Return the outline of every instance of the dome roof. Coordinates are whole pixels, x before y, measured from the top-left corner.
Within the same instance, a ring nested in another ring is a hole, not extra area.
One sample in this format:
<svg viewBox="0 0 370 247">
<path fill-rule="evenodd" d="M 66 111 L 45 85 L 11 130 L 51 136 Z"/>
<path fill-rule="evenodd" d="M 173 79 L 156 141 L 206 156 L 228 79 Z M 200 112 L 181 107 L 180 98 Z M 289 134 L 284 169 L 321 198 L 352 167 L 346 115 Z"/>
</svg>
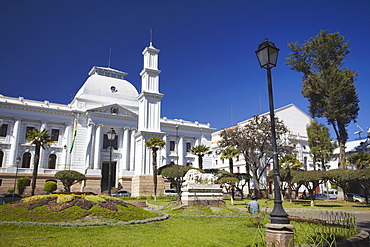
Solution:
<svg viewBox="0 0 370 247">
<path fill-rule="evenodd" d="M 82 102 L 86 103 L 87 108 L 95 107 L 98 105 L 102 105 L 117 104 L 125 106 L 129 108 L 135 107 L 134 108 L 138 107 L 138 99 L 137 101 L 138 92 L 134 86 L 131 83 L 124 79 L 127 73 L 116 70 L 110 68 L 94 67 L 89 73 L 89 77 L 84 84 L 77 93 L 72 103 Z"/>
</svg>

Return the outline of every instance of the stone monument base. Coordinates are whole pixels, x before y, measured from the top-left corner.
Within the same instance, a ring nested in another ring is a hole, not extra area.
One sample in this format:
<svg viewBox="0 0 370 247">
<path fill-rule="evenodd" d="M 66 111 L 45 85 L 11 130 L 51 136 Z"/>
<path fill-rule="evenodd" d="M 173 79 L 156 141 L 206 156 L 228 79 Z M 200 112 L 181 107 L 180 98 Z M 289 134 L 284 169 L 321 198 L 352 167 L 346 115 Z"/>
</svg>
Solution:
<svg viewBox="0 0 370 247">
<path fill-rule="evenodd" d="M 222 189 L 219 185 L 215 184 L 190 184 L 183 188 L 182 189 L 181 204 L 187 206 L 224 206 L 226 205 L 223 200 L 223 196 Z"/>
<path fill-rule="evenodd" d="M 269 223 L 265 225 L 268 229 L 266 231 L 266 246 L 270 247 L 274 246 L 275 247 L 294 247 L 294 240 L 293 225 L 289 224 L 273 224 Z"/>
<path fill-rule="evenodd" d="M 153 175 L 137 175 L 132 178 L 132 182 L 131 195 L 132 197 L 147 196 L 154 196 L 154 192 Z M 164 180 L 162 176 L 157 176 L 157 196 L 163 196 L 164 192 L 165 185 L 164 184 Z"/>
</svg>

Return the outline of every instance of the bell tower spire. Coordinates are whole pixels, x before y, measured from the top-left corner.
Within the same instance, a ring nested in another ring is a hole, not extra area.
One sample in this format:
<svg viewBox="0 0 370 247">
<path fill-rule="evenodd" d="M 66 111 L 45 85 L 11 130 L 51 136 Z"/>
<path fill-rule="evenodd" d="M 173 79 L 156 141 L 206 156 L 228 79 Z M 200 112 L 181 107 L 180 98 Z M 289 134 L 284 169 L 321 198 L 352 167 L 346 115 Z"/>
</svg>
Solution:
<svg viewBox="0 0 370 247">
<path fill-rule="evenodd" d="M 140 74 L 142 78 L 141 94 L 138 96 L 139 102 L 139 123 L 138 130 L 141 131 L 160 132 L 160 121 L 161 99 L 163 96 L 163 94 L 159 93 L 159 75 L 161 71 L 158 68 L 158 54 L 160 50 L 155 48 L 151 43 L 150 46 L 145 48 L 143 52 L 142 52 L 144 60 L 144 67 Z"/>
<path fill-rule="evenodd" d="M 135 168 L 136 166 L 135 175 L 146 174 L 152 174 L 151 163 L 151 157 L 149 149 L 145 148 L 145 142 L 152 137 L 163 138 L 165 133 L 161 132 L 160 124 L 161 100 L 163 94 L 159 93 L 159 75 L 161 71 L 158 68 L 158 57 L 159 49 L 156 49 L 151 43 L 148 48 L 147 46 L 142 53 L 143 55 L 143 59 L 144 67 L 140 74 L 142 78 L 141 92 L 138 96 L 139 105 L 138 126 L 138 131 L 135 137 L 135 142 L 137 153 L 135 157 Z"/>
</svg>

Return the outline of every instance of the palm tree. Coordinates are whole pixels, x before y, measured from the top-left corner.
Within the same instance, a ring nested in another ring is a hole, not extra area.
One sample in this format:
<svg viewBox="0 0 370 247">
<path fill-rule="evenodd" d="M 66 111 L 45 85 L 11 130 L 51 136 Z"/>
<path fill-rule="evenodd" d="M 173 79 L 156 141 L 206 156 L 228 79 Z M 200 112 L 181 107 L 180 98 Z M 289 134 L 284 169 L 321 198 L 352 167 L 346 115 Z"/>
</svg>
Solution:
<svg viewBox="0 0 370 247">
<path fill-rule="evenodd" d="M 157 151 L 164 147 L 166 144 L 167 143 L 163 140 L 159 138 L 150 138 L 150 139 L 146 141 L 145 146 L 150 149 L 152 150 L 152 156 L 153 162 L 152 160 L 153 170 L 153 174 L 154 192 L 154 199 L 156 202 L 157 186 Z"/>
<path fill-rule="evenodd" d="M 285 155 L 279 159 L 279 164 L 281 168 L 286 170 L 286 179 L 288 186 L 288 191 L 290 202 L 291 204 L 292 202 L 292 179 L 291 170 L 298 170 L 302 168 L 302 166 L 298 159 L 293 155 Z"/>
<path fill-rule="evenodd" d="M 240 155 L 240 151 L 234 147 L 229 147 L 221 151 L 221 159 L 228 159 L 229 161 L 229 172 L 233 174 L 233 159 L 234 157 L 238 157 Z"/>
<path fill-rule="evenodd" d="M 369 166 L 370 162 L 370 153 L 365 153 L 359 152 L 357 153 L 353 153 L 347 158 L 347 162 L 345 163 L 347 166 L 352 164 L 356 166 L 358 170 L 359 169 L 363 169 Z"/>
<path fill-rule="evenodd" d="M 36 182 L 37 176 L 40 157 L 40 154 L 41 148 L 45 149 L 45 145 L 49 146 L 51 143 L 55 142 L 51 140 L 51 136 L 48 131 L 48 130 L 45 129 L 41 130 L 36 129 L 32 129 L 27 132 L 27 135 L 25 139 L 27 141 L 31 141 L 31 145 L 35 145 L 35 153 L 32 179 L 31 184 L 32 192 L 31 190 L 31 194 L 33 197 L 35 190 L 36 186 Z"/>
<path fill-rule="evenodd" d="M 206 146 L 202 144 L 201 145 L 193 146 L 190 150 L 190 152 L 194 155 L 198 156 L 199 169 L 203 169 L 203 156 L 206 154 L 210 154 L 213 152 L 209 149 L 211 148 Z"/>
<path fill-rule="evenodd" d="M 229 171 L 232 175 L 233 173 L 233 158 L 239 156 L 240 152 L 239 150 L 238 150 L 234 147 L 229 147 L 221 151 L 221 159 L 228 159 L 229 161 Z M 231 197 L 233 201 L 235 198 L 235 183 L 233 184 L 231 184 Z"/>
</svg>

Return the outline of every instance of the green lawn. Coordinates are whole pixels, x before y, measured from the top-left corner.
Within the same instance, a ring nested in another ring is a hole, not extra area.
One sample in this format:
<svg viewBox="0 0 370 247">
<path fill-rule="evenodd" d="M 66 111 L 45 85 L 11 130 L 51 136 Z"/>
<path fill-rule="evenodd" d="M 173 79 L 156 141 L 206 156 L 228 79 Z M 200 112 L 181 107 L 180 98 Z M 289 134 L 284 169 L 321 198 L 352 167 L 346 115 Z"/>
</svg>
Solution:
<svg viewBox="0 0 370 247">
<path fill-rule="evenodd" d="M 97 246 L 246 246 L 264 242 L 265 233 L 265 229 L 264 225 L 269 221 L 268 216 L 263 218 L 255 218 L 243 217 L 239 218 L 221 217 L 209 217 L 171 216 L 170 219 L 164 221 L 135 225 L 117 225 L 82 227 L 33 226 L 27 225 L 16 225 L 0 224 L 0 246 Z M 311 243 L 317 236 L 322 235 L 328 236 L 333 232 L 339 233 L 339 236 L 346 238 L 348 234 L 355 235 L 354 231 L 349 232 L 345 229 L 328 227 L 314 224 L 292 222 L 295 228 L 295 244 Z M 175 203 L 177 198 L 160 198 L 155 202 L 149 199 L 149 203 L 163 206 Z M 284 207 L 300 207 L 309 208 L 309 201 L 297 204 L 296 202 L 292 205 L 288 202 L 284 202 Z M 340 208 L 354 208 L 362 204 L 342 203 L 334 206 Z M 266 207 L 273 208 L 273 200 L 259 200 L 262 207 Z M 238 199 L 235 203 L 234 207 L 245 207 L 249 199 L 242 200 Z M 335 201 L 320 201 L 318 208 L 324 205 L 334 205 Z M 226 200 L 228 205 L 230 200 Z"/>
<path fill-rule="evenodd" d="M 0 246 L 61 246 L 65 247 L 70 246 L 123 246 L 245 246 L 264 242 L 265 230 L 263 226 L 266 222 L 266 218 L 257 223 L 247 218 L 219 218 L 185 217 L 173 216 L 169 220 L 139 225 L 109 226 L 83 227 L 64 227 L 42 226 L 12 225 L 0 225 L 0 233 L 1 237 Z M 311 226 L 307 223 L 301 224 L 292 222 L 298 232 L 295 238 L 296 244 L 303 243 L 307 238 L 309 242 L 317 235 L 317 231 L 322 232 L 321 228 L 316 226 Z"/>
</svg>

